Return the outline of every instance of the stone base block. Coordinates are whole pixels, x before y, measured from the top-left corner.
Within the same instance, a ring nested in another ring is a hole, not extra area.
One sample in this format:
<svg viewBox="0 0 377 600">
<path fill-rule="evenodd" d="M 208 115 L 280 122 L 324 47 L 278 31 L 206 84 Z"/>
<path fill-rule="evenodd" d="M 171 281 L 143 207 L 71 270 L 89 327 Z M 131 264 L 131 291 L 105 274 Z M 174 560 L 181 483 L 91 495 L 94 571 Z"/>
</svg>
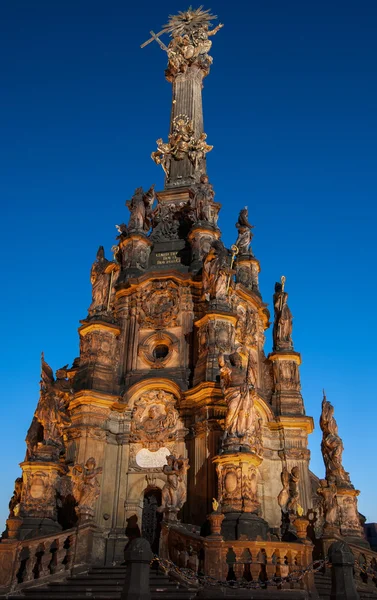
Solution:
<svg viewBox="0 0 377 600">
<path fill-rule="evenodd" d="M 269 525 L 264 519 L 253 513 L 235 512 L 227 512 L 222 523 L 221 534 L 226 541 L 231 540 L 267 540 Z"/>
<path fill-rule="evenodd" d="M 49 535 L 58 533 L 62 531 L 62 527 L 55 521 L 49 518 L 27 517 L 23 517 L 22 524 L 19 529 L 18 534 L 18 539 L 23 540 L 45 535 Z"/>
</svg>

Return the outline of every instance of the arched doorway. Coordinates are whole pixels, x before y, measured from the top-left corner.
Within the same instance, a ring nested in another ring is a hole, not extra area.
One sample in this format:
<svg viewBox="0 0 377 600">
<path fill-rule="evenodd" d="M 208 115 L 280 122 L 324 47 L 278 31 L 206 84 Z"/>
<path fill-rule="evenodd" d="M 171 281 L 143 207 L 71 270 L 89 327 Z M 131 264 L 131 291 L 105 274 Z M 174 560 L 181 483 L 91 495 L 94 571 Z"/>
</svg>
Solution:
<svg viewBox="0 0 377 600">
<path fill-rule="evenodd" d="M 161 505 L 161 489 L 156 487 L 147 489 L 144 494 L 142 516 L 142 537 L 148 540 L 151 546 L 152 552 L 158 554 L 160 533 L 161 527 L 162 513 L 157 512 L 157 508 Z"/>
</svg>

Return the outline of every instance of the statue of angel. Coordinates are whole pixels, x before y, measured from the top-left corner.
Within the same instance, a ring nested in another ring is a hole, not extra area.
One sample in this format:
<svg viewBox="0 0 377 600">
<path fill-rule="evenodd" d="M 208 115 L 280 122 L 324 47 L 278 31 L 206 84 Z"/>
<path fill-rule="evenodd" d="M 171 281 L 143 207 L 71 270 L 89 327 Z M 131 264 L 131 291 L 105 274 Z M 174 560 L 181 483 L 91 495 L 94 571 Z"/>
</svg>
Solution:
<svg viewBox="0 0 377 600">
<path fill-rule="evenodd" d="M 76 511 L 78 515 L 83 515 L 94 516 L 94 509 L 95 503 L 100 493 L 100 484 L 97 475 L 102 474 L 102 467 L 96 467 L 96 460 L 92 457 L 90 457 L 85 464 L 76 464 L 72 467 L 70 467 L 70 473 L 72 481 L 73 491 L 73 495 L 78 505 Z"/>
</svg>

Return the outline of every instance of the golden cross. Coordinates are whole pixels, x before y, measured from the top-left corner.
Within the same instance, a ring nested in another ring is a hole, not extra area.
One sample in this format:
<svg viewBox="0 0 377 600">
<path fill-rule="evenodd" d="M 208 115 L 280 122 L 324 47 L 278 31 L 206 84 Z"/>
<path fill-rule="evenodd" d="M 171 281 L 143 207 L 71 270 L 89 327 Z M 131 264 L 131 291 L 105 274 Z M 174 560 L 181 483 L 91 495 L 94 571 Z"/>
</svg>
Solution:
<svg viewBox="0 0 377 600">
<path fill-rule="evenodd" d="M 152 31 L 150 31 L 150 33 L 152 37 L 141 45 L 140 47 L 142 48 L 154 41 L 156 41 L 160 46 L 163 50 L 167 51 L 167 48 L 163 42 L 159 39 L 161 35 L 167 31 L 167 29 L 164 29 L 160 31 L 160 32 L 156 34 Z"/>
</svg>

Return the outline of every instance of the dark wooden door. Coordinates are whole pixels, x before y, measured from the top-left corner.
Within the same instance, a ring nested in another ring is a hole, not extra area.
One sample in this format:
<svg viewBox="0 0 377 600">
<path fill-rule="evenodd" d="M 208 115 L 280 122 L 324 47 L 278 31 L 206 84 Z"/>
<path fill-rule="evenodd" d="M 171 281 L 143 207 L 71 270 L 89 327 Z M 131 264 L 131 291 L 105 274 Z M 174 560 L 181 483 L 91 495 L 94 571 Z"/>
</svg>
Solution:
<svg viewBox="0 0 377 600">
<path fill-rule="evenodd" d="M 159 539 L 160 535 L 162 514 L 157 512 L 157 508 L 161 505 L 161 490 L 158 488 L 154 488 L 146 491 L 144 495 L 142 518 L 142 537 L 148 540 L 154 553 L 158 554 L 159 546 Z"/>
</svg>

